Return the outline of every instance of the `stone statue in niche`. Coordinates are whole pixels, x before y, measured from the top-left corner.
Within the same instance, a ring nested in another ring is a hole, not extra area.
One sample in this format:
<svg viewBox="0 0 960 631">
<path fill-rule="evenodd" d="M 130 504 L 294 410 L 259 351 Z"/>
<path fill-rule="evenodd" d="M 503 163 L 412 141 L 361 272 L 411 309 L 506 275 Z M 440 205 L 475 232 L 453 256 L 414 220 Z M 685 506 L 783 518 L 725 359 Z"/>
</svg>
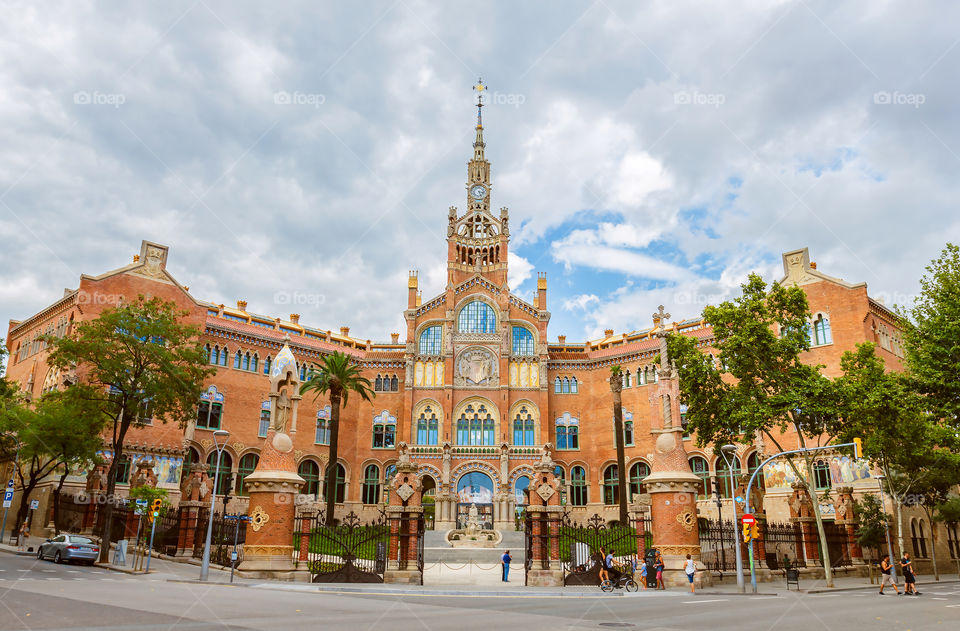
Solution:
<svg viewBox="0 0 960 631">
<path fill-rule="evenodd" d="M 291 402 L 286 390 L 288 389 L 284 388 L 280 392 L 277 401 L 276 410 L 274 411 L 271 428 L 278 433 L 285 433 L 286 426 L 289 418 L 291 407 Z"/>
</svg>

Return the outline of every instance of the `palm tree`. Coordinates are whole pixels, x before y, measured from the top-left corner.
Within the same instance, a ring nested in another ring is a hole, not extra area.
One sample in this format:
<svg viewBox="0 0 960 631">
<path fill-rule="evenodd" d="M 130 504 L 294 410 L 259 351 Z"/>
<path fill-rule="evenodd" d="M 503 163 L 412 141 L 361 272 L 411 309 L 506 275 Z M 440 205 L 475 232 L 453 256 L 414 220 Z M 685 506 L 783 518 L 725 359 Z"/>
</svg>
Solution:
<svg viewBox="0 0 960 631">
<path fill-rule="evenodd" d="M 331 409 L 331 425 L 329 457 L 325 473 L 326 490 L 325 497 L 326 506 L 325 525 L 329 527 L 333 526 L 337 481 L 338 447 L 339 423 L 341 406 L 346 406 L 349 392 L 356 392 L 364 401 L 369 401 L 375 396 L 369 380 L 361 375 L 357 365 L 352 363 L 349 355 L 339 352 L 321 357 L 319 368 L 310 370 L 300 390 L 301 394 L 310 391 L 316 392 L 315 398 L 328 393 Z"/>
<path fill-rule="evenodd" d="M 621 525 L 625 527 L 629 525 L 627 504 L 625 458 L 624 443 L 624 431 L 622 411 L 622 396 L 623 378 L 620 365 L 615 365 L 611 367 L 611 374 L 609 380 L 611 390 L 613 394 L 613 404 L 615 431 L 615 442 L 617 453 L 618 481 L 619 511 L 619 518 Z"/>
</svg>

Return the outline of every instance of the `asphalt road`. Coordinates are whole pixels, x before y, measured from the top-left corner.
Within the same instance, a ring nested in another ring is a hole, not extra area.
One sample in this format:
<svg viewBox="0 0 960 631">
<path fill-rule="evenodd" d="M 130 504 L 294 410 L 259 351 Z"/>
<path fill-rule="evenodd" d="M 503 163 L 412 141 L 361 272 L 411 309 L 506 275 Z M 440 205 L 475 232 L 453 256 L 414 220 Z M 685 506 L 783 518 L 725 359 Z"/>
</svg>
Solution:
<svg viewBox="0 0 960 631">
<path fill-rule="evenodd" d="M 0 629 L 200 629 L 377 629 L 430 631 L 480 629 L 500 631 L 546 629 L 712 629 L 814 631 L 859 629 L 886 630 L 957 629 L 960 625 L 960 584 L 924 587 L 922 597 L 879 596 L 873 591 L 847 592 L 819 595 L 794 593 L 777 597 L 645 592 L 630 597 L 552 598 L 522 596 L 509 598 L 325 594 L 171 582 L 167 578 L 197 575 L 195 567 L 160 562 L 159 573 L 148 576 L 132 576 L 96 568 L 61 565 L 0 553 Z"/>
</svg>

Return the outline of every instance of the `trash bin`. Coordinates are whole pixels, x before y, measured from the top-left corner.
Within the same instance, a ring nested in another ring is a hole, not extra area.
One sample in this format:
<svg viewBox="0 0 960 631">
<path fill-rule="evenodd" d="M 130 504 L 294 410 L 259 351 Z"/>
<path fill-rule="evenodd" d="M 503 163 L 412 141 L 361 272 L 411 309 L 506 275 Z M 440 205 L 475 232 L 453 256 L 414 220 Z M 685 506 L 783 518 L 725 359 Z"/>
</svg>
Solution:
<svg viewBox="0 0 960 631">
<path fill-rule="evenodd" d="M 657 588 L 657 583 L 655 565 L 657 554 L 657 549 L 650 549 L 646 551 L 645 558 L 647 573 L 646 582 L 648 588 Z"/>
</svg>

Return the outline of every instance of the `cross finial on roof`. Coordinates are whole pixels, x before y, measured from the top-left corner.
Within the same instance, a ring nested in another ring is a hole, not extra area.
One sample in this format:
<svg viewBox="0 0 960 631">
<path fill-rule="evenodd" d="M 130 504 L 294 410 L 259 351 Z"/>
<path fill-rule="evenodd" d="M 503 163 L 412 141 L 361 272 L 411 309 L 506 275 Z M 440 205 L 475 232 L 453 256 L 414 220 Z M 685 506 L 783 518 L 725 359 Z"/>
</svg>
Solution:
<svg viewBox="0 0 960 631">
<path fill-rule="evenodd" d="M 652 317 L 654 324 L 661 328 L 664 328 L 664 323 L 667 319 L 671 317 L 671 314 L 665 312 L 665 309 L 663 305 L 659 305 L 658 312 L 654 313 Z"/>
</svg>

